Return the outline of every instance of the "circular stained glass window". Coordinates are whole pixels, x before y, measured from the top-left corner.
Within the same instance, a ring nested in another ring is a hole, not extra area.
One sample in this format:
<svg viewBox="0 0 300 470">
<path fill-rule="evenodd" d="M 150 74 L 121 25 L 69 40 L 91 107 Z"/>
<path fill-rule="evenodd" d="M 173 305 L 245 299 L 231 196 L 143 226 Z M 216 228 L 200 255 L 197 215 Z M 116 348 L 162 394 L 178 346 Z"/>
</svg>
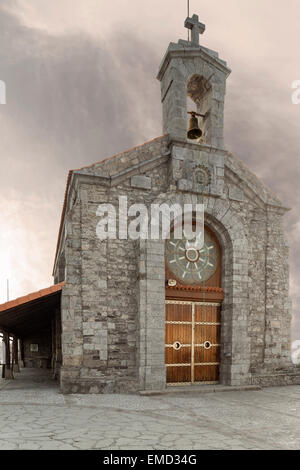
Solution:
<svg viewBox="0 0 300 470">
<path fill-rule="evenodd" d="M 196 244 L 196 240 L 188 240 L 183 234 L 183 238 L 179 240 L 171 239 L 166 241 L 166 260 L 168 267 L 175 277 L 179 279 L 184 284 L 194 285 L 201 284 L 211 278 L 216 272 L 219 262 L 219 251 L 217 243 L 208 230 L 205 230 L 204 235 L 204 244 L 199 250 Z"/>
</svg>

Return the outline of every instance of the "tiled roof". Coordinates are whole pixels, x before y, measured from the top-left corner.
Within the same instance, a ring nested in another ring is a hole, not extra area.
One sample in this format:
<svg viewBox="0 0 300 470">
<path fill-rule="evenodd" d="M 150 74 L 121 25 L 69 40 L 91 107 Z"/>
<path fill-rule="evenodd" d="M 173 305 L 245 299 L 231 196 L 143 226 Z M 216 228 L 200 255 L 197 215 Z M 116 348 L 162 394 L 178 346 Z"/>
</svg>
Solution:
<svg viewBox="0 0 300 470">
<path fill-rule="evenodd" d="M 2 312 L 27 303 L 38 299 L 42 297 L 45 297 L 56 292 L 60 291 L 65 284 L 65 280 L 62 283 L 56 284 L 33 293 L 31 293 L 25 296 L 20 297 L 14 300 L 9 301 L 0 305 L 0 312 Z"/>
</svg>

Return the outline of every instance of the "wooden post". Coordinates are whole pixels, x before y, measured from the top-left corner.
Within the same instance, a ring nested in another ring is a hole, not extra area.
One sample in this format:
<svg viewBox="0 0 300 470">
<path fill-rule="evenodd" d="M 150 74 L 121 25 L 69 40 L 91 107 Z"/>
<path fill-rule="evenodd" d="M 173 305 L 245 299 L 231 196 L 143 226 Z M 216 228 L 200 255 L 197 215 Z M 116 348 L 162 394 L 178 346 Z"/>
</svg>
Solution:
<svg viewBox="0 0 300 470">
<path fill-rule="evenodd" d="M 20 339 L 19 342 L 19 363 L 21 368 L 25 368 L 24 353 L 24 344 L 22 339 Z"/>
<path fill-rule="evenodd" d="M 57 308 L 55 317 L 56 333 L 55 338 L 56 336 L 56 378 L 59 379 L 60 375 L 60 371 L 62 364 L 62 347 L 61 336 L 62 332 L 61 321 L 61 312 L 59 308 L 58 310 Z"/>
<path fill-rule="evenodd" d="M 53 379 L 59 379 L 62 360 L 61 343 L 61 316 L 60 309 L 56 309 L 53 316 L 52 325 L 52 345 L 53 367 Z"/>
<path fill-rule="evenodd" d="M 4 360 L 5 354 L 4 347 L 5 349 L 4 336 L 4 331 L 3 333 L 1 329 L 0 331 L 2 334 L 2 359 L 1 363 L 2 367 L 2 375 L 1 375 L 4 380 L 5 377 L 5 369 Z"/>
<path fill-rule="evenodd" d="M 4 377 L 6 380 L 10 380 L 14 378 L 13 373 L 11 366 L 11 360 L 10 347 L 9 334 L 5 332 L 3 335 L 3 338 L 5 346 L 5 360 L 4 373 Z"/>
<path fill-rule="evenodd" d="M 17 373 L 21 372 L 20 371 L 18 356 L 18 340 L 14 335 L 13 340 L 13 371 Z"/>
<path fill-rule="evenodd" d="M 55 329 L 56 326 L 55 321 L 55 315 L 52 319 L 51 325 L 52 341 L 52 349 L 51 362 L 51 366 L 53 377 L 55 378 L 56 359 L 56 348 Z"/>
</svg>

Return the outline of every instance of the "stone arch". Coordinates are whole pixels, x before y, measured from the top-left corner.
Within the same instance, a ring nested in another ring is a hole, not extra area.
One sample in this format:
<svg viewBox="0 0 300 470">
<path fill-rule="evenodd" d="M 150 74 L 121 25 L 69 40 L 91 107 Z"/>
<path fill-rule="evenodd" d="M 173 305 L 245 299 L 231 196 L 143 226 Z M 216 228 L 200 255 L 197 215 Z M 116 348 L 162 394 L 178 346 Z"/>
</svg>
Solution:
<svg viewBox="0 0 300 470">
<path fill-rule="evenodd" d="M 194 74 L 187 78 L 186 84 L 187 102 L 191 101 L 194 105 L 192 110 L 196 110 L 197 113 L 202 115 L 202 117 L 199 117 L 199 123 L 203 134 L 201 139 L 206 143 L 210 143 L 211 139 L 211 135 L 210 131 L 211 127 L 210 122 L 210 112 L 212 104 L 212 83 L 202 75 L 198 74 Z"/>
<path fill-rule="evenodd" d="M 248 320 L 249 316 L 248 297 L 248 245 L 247 238 L 241 223 L 231 210 L 227 210 L 226 217 L 220 220 L 212 213 L 206 212 L 205 224 L 211 228 L 218 238 L 222 248 L 223 257 L 222 268 L 222 279 L 224 292 L 225 294 L 222 307 L 221 350 L 221 358 L 220 379 L 221 383 L 228 385 L 236 385 L 247 384 L 249 380 L 250 356 L 250 338 L 248 332 Z"/>
<path fill-rule="evenodd" d="M 222 247 L 223 286 L 225 293 L 222 310 L 222 337 L 220 382 L 225 385 L 244 385 L 250 383 L 249 369 L 250 365 L 250 341 L 248 330 L 248 248 L 247 237 L 241 219 L 232 211 L 229 201 L 213 198 L 204 198 L 205 212 L 205 223 L 216 235 Z M 140 330 L 139 356 L 140 370 L 140 381 L 143 388 L 147 390 L 166 387 L 164 358 L 165 304 L 165 245 L 163 240 L 148 240 L 140 242 L 140 297 L 139 308 Z M 194 204 L 202 202 L 202 196 L 186 193 L 167 193 L 159 195 L 153 203 L 162 204 Z M 155 295 L 155 308 L 153 308 L 153 299 Z M 155 337 L 155 345 L 152 338 Z"/>
</svg>

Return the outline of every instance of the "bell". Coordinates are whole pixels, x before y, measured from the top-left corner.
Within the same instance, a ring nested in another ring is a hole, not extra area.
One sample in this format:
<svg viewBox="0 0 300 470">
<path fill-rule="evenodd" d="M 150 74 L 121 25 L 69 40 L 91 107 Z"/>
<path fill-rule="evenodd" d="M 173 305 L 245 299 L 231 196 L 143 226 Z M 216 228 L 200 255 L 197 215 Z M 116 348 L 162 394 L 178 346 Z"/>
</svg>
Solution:
<svg viewBox="0 0 300 470">
<path fill-rule="evenodd" d="M 188 139 L 192 139 L 194 140 L 199 138 L 202 136 L 202 132 L 200 128 L 199 127 L 198 118 L 195 116 L 199 115 L 195 112 L 189 112 L 190 115 L 191 113 L 191 119 L 190 117 L 187 135 Z"/>
</svg>

